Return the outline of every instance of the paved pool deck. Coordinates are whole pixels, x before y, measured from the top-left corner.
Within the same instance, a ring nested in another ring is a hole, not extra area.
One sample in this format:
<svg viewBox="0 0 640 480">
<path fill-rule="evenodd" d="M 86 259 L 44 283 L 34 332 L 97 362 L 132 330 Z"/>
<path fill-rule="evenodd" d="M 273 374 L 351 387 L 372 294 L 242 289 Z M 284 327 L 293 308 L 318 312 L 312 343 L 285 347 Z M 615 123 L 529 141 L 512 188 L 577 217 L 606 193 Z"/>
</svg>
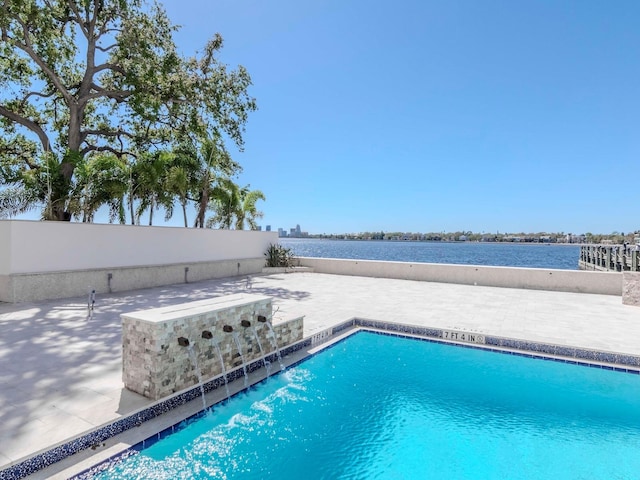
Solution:
<svg viewBox="0 0 640 480">
<path fill-rule="evenodd" d="M 97 296 L 93 318 L 87 318 L 87 298 L 79 298 L 20 304 L 0 304 L 0 470 L 53 445 L 126 415 L 152 402 L 123 388 L 121 376 L 121 313 L 181 303 L 227 294 L 244 292 L 271 296 L 277 312 L 273 322 L 300 315 L 305 315 L 304 335 L 308 336 L 355 317 L 422 326 L 477 332 L 491 335 L 620 353 L 640 355 L 640 308 L 622 305 L 621 297 L 614 296 L 488 287 L 309 273 L 305 272 L 223 279 Z"/>
</svg>

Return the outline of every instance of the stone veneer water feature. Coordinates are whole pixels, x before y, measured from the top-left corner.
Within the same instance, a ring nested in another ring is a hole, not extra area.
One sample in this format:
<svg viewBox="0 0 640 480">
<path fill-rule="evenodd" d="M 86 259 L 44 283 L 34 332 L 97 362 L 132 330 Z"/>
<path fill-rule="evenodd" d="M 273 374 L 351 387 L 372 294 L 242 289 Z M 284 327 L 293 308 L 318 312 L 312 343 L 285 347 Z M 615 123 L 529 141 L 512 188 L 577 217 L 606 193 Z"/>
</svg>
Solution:
<svg viewBox="0 0 640 480">
<path fill-rule="evenodd" d="M 243 367 L 243 362 L 249 364 L 264 357 L 276 354 L 270 324 L 275 335 L 278 347 L 290 345 L 303 338 L 303 317 L 298 317 L 272 325 L 272 302 L 270 297 L 251 294 L 236 294 L 176 305 L 122 314 L 123 370 L 123 380 L 125 387 L 146 397 L 157 400 L 198 384 L 199 379 L 193 357 L 188 350 L 193 349 L 203 381 Z M 240 353 L 234 339 L 234 334 L 239 340 Z M 224 368 L 221 361 L 215 345 L 219 347 Z"/>
</svg>

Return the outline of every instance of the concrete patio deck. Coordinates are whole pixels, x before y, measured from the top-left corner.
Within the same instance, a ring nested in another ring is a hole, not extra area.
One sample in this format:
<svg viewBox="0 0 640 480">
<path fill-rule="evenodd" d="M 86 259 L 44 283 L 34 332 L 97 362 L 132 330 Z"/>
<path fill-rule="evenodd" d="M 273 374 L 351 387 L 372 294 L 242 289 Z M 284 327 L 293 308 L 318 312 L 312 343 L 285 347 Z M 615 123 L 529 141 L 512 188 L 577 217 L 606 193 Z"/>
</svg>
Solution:
<svg viewBox="0 0 640 480">
<path fill-rule="evenodd" d="M 64 440 L 126 415 L 150 403 L 148 399 L 123 389 L 121 375 L 121 313 L 246 291 L 273 297 L 274 308 L 279 308 L 273 321 L 305 314 L 305 337 L 354 317 L 441 328 L 471 331 L 505 337 L 628 354 L 640 355 L 640 308 L 622 305 L 620 297 L 614 296 L 500 288 L 309 273 L 294 273 L 242 278 L 238 277 L 98 296 L 93 318 L 87 319 L 86 298 L 81 298 L 13 305 L 0 303 L 0 425 L 0 469 Z"/>
</svg>

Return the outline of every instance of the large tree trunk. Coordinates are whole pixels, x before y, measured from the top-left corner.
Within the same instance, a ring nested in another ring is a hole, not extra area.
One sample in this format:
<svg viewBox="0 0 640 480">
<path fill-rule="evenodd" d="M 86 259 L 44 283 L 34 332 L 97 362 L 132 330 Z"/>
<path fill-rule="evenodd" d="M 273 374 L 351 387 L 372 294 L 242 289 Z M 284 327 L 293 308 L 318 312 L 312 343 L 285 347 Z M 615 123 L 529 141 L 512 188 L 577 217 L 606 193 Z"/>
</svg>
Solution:
<svg viewBox="0 0 640 480">
<path fill-rule="evenodd" d="M 68 149 L 59 166 L 59 174 L 58 178 L 50 179 L 52 187 L 49 212 L 46 216 L 48 220 L 63 221 L 71 221 L 71 215 L 66 209 L 72 184 L 72 180 L 76 164 L 81 160 L 82 154 L 80 153 L 81 137 L 81 127 L 84 114 L 84 107 L 77 104 L 72 103 L 68 104 L 70 116 L 68 139 Z"/>
<path fill-rule="evenodd" d="M 71 221 L 71 215 L 66 209 L 71 186 L 71 177 L 73 174 L 73 165 L 69 165 L 68 161 L 60 164 L 60 173 L 57 178 L 49 179 L 51 191 L 48 200 L 49 205 L 44 216 L 46 220 L 61 221 Z"/>
</svg>

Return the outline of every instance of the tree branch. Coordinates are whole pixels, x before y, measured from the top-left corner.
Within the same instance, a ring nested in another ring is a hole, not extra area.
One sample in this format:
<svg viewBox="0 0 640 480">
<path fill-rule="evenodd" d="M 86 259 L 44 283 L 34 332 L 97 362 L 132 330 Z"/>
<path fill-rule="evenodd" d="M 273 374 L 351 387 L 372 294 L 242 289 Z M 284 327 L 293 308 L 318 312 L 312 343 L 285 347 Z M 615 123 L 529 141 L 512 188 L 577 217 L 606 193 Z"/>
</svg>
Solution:
<svg viewBox="0 0 640 480">
<path fill-rule="evenodd" d="M 24 117 L 12 111 L 1 105 L 0 106 L 0 115 L 1 115 L 13 121 L 22 125 L 30 130 L 35 133 L 38 137 L 45 151 L 46 152 L 50 150 L 50 143 L 49 139 L 47 135 L 40 125 L 34 121 Z"/>
<path fill-rule="evenodd" d="M 65 23 L 71 20 L 73 20 L 73 17 L 67 16 L 53 16 L 53 18 L 63 23 Z M 53 12 L 55 11 L 55 7 L 54 6 L 50 0 L 43 0 L 43 2 L 48 9 L 49 12 Z"/>
<path fill-rule="evenodd" d="M 134 135 L 127 131 L 120 129 L 115 130 L 103 129 L 84 130 L 81 134 L 84 142 L 87 136 L 92 135 L 96 135 L 108 137 L 118 137 L 122 136 L 130 138 L 134 138 Z"/>
<path fill-rule="evenodd" d="M 32 96 L 36 96 L 44 98 L 49 98 L 55 94 L 55 91 L 50 92 L 52 93 L 46 94 L 39 92 L 32 91 L 32 92 L 27 93 L 23 98 L 20 103 L 24 106 L 27 102 L 28 98 Z"/>
<path fill-rule="evenodd" d="M 125 69 L 122 67 L 116 64 L 109 63 L 105 63 L 103 64 L 97 65 L 93 67 L 93 73 L 95 74 L 100 72 L 104 70 L 109 70 L 120 73 L 120 74 L 125 75 L 126 73 Z M 118 45 L 114 45 L 112 46 L 116 46 Z M 98 47 L 96 46 L 96 48 L 100 48 Z"/>
<path fill-rule="evenodd" d="M 111 33 L 122 33 L 124 30 L 121 28 L 114 28 L 116 27 L 110 28 L 106 28 L 108 23 L 107 21 L 100 30 L 100 35 L 98 36 L 102 37 L 104 34 Z"/>
<path fill-rule="evenodd" d="M 134 153 L 129 151 L 119 150 L 113 147 L 105 145 L 101 146 L 88 145 L 80 152 L 83 156 L 92 151 L 95 152 L 108 152 L 112 153 L 118 157 L 121 157 L 125 155 L 129 155 L 137 159 L 137 155 Z"/>
<path fill-rule="evenodd" d="M 113 44 L 107 47 L 102 47 L 96 44 L 95 48 L 103 52 L 107 52 L 112 49 L 117 47 L 119 45 L 117 44 Z"/>
<path fill-rule="evenodd" d="M 104 97 L 116 100 L 119 103 L 125 101 L 132 93 L 127 91 L 121 90 L 108 90 L 93 83 L 91 85 L 91 89 L 96 91 L 92 93 L 88 93 L 83 97 L 87 101 L 97 98 L 102 98 Z"/>
<path fill-rule="evenodd" d="M 83 20 L 74 0 L 69 0 L 68 3 L 70 9 L 74 12 L 76 20 L 77 25 L 81 28 L 83 35 L 89 40 L 89 34 L 88 29 L 86 24 Z"/>
<path fill-rule="evenodd" d="M 127 131 L 120 129 L 116 131 L 112 131 L 105 129 L 98 129 L 96 130 L 88 130 L 84 132 L 88 135 L 93 135 L 116 136 L 124 136 L 130 138 L 134 138 L 134 135 Z"/>
<path fill-rule="evenodd" d="M 18 146 L 10 144 L 0 145 L 0 154 L 5 155 L 12 155 L 21 159 L 27 166 L 31 170 L 41 168 L 38 164 L 34 163 L 31 161 L 28 153 L 23 146 Z"/>
<path fill-rule="evenodd" d="M 21 25 L 23 31 L 25 44 L 16 39 L 7 36 L 6 39 L 10 40 L 16 47 L 27 53 L 32 60 L 38 65 L 51 81 L 58 90 L 70 104 L 72 100 L 72 96 L 62 83 L 59 77 L 44 61 L 35 51 L 31 42 L 28 26 L 19 17 L 15 17 L 17 22 Z M 3 30 L 3 38 L 5 37 L 5 33 Z"/>
<path fill-rule="evenodd" d="M 103 0 L 94 0 L 94 8 L 93 15 L 91 19 L 89 19 L 89 12 L 87 7 L 87 20 L 89 23 L 89 31 L 93 33 L 95 30 L 96 23 L 99 16 L 99 11 L 103 6 L 104 3 Z M 100 38 L 100 35 L 97 35 L 96 38 Z M 109 22 L 104 22 L 107 23 Z"/>
</svg>

